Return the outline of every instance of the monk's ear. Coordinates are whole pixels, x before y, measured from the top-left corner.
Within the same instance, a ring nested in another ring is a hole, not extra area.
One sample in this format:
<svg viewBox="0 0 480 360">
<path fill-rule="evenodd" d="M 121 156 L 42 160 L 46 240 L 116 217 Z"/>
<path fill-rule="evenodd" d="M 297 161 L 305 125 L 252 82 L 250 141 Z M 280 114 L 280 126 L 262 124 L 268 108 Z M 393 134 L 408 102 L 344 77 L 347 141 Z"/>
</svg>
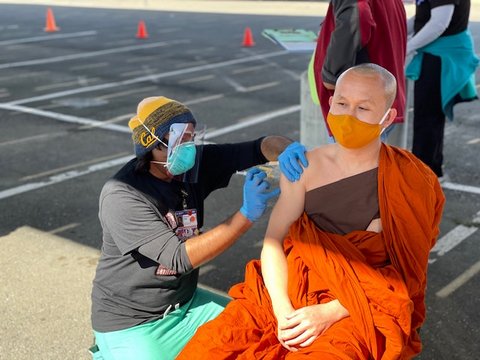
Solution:
<svg viewBox="0 0 480 360">
<path fill-rule="evenodd" d="M 389 113 L 387 119 L 385 121 L 385 125 L 386 127 L 393 123 L 397 116 L 397 110 L 395 108 L 391 108 L 390 110 L 389 108 Z"/>
<path fill-rule="evenodd" d="M 329 106 L 330 108 L 333 100 L 333 96 L 330 96 L 328 102 L 329 104 Z"/>
</svg>

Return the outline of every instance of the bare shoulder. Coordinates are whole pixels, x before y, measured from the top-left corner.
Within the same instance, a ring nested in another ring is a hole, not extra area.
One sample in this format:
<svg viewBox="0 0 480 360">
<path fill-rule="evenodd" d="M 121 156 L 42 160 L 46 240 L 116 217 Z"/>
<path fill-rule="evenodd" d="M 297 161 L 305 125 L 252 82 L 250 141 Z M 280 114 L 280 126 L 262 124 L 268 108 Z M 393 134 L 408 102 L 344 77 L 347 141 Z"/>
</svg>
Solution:
<svg viewBox="0 0 480 360">
<path fill-rule="evenodd" d="M 335 171 L 334 168 L 335 144 L 327 144 L 315 148 L 307 152 L 307 159 L 310 165 L 305 170 L 305 187 L 307 191 L 330 182 L 331 172 Z"/>
<path fill-rule="evenodd" d="M 307 152 L 307 154 L 315 155 L 318 154 L 318 155 L 322 154 L 326 154 L 334 150 L 335 144 L 325 144 L 323 145 L 322 145 L 315 147 Z"/>
<path fill-rule="evenodd" d="M 323 145 L 315 148 L 307 152 L 307 158 L 309 165 L 306 170 L 306 172 L 311 172 L 315 171 L 317 167 L 322 166 L 322 167 L 326 166 L 333 161 L 334 156 L 335 144 L 326 144 L 328 145 Z"/>
</svg>

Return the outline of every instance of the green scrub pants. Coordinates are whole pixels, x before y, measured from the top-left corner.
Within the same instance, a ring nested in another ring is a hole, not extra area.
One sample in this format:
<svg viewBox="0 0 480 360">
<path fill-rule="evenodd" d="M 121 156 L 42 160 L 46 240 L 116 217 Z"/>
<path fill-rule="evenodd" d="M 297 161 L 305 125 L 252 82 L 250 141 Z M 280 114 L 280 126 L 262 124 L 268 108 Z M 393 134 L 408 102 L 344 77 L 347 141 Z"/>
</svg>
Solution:
<svg viewBox="0 0 480 360">
<path fill-rule="evenodd" d="M 229 301 L 227 298 L 197 287 L 194 297 L 185 305 L 167 314 L 164 318 L 122 330 L 103 333 L 94 331 L 97 346 L 103 360 L 173 360 L 191 338 L 199 326 L 216 317 L 224 308 Z"/>
</svg>

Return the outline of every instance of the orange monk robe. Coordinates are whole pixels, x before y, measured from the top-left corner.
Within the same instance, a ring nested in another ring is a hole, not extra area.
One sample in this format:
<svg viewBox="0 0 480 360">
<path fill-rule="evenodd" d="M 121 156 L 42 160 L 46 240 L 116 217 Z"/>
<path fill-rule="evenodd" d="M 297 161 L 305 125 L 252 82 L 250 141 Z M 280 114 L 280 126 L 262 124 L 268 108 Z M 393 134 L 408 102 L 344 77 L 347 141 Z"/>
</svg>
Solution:
<svg viewBox="0 0 480 360">
<path fill-rule="evenodd" d="M 378 183 L 379 206 L 383 229 L 381 233 L 355 231 L 343 236 L 320 231 L 305 214 L 291 226 L 289 233 L 284 242 L 288 265 L 288 294 L 295 309 L 337 299 L 348 309 L 350 316 L 336 323 L 315 340 L 313 344 L 296 352 L 290 352 L 281 346 L 276 337 L 277 325 L 269 296 L 262 279 L 260 262 L 255 260 L 247 264 L 245 282 L 234 286 L 230 291 L 233 300 L 217 318 L 201 327 L 177 359 L 299 359 L 308 358 L 333 359 L 409 359 L 422 350 L 418 331 L 425 318 L 425 295 L 428 255 L 438 236 L 444 198 L 436 176 L 411 153 L 382 144 L 379 161 Z"/>
</svg>

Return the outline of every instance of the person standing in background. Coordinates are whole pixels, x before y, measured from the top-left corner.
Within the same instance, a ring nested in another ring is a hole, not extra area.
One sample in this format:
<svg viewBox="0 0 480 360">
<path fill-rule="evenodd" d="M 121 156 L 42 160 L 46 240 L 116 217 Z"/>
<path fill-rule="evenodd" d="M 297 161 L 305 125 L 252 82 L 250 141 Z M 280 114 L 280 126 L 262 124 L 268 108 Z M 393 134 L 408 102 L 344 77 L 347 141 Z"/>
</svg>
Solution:
<svg viewBox="0 0 480 360">
<path fill-rule="evenodd" d="M 407 57 L 413 56 L 412 60 L 408 65 L 406 71 L 407 77 L 415 81 L 414 88 L 414 123 L 412 152 L 433 170 L 439 178 L 443 177 L 443 154 L 445 115 L 453 121 L 453 106 L 459 102 L 472 100 L 477 98 L 474 75 L 480 59 L 475 56 L 472 38 L 468 28 L 470 5 L 470 0 L 416 0 L 416 15 L 407 21 L 408 34 L 412 35 L 407 42 Z"/>
<path fill-rule="evenodd" d="M 363 63 L 374 63 L 381 66 L 391 72 L 397 80 L 397 94 L 393 106 L 398 111 L 395 123 L 403 122 L 405 105 L 405 76 L 404 71 L 407 36 L 405 7 L 402 0 L 331 0 L 318 37 L 316 49 L 309 66 L 309 80 L 313 101 L 321 106 L 324 119 L 326 119 L 329 111 L 329 99 L 333 94 L 336 82 L 341 73 L 353 66 Z M 332 135 L 327 123 L 328 135 Z"/>
</svg>

